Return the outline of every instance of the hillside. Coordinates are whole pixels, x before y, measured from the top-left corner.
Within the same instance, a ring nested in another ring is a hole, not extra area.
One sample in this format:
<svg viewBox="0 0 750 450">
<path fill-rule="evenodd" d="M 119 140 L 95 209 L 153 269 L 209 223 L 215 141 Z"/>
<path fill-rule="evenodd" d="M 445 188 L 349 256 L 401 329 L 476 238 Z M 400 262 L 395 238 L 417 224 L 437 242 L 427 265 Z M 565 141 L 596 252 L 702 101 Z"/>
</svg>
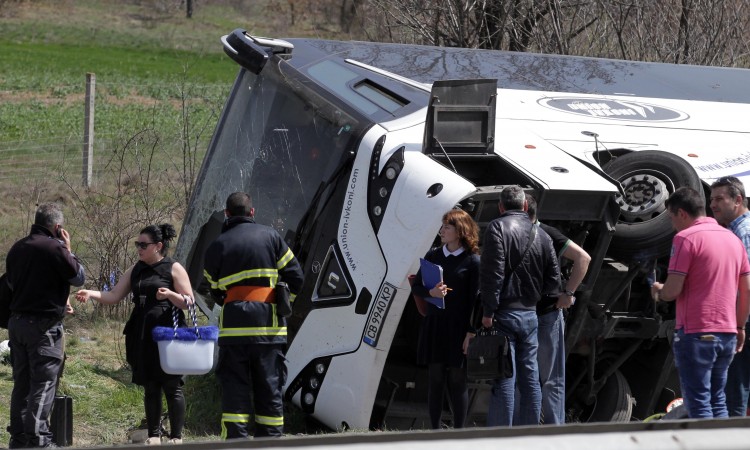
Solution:
<svg viewBox="0 0 750 450">
<path fill-rule="evenodd" d="M 111 274 L 121 274 L 136 258 L 131 242 L 138 229 L 147 224 L 170 221 L 179 228 L 192 184 L 237 68 L 223 53 L 218 37 L 240 26 L 262 35 L 317 33 L 299 23 L 291 32 L 281 3 L 267 0 L 197 1 L 192 19 L 187 19 L 179 1 L 49 0 L 0 0 L 0 197 L 0 258 L 4 259 L 10 244 L 28 232 L 36 204 L 48 201 L 62 202 L 75 251 L 87 266 L 87 286 L 99 289 Z M 107 307 L 76 304 L 76 317 L 66 318 L 68 359 L 60 390 L 74 398 L 74 445 L 85 447 L 128 443 L 129 432 L 140 426 L 143 416 L 142 391 L 130 383 L 130 372 L 125 362 L 122 328 L 129 309 L 127 304 Z M 186 393 L 188 407 L 185 441 L 218 439 L 220 414 L 217 383 L 213 375 L 187 378 Z M 85 83 L 87 72 L 96 75 L 93 186 L 81 186 Z M 10 365 L 0 363 L 0 402 L 9 405 L 12 382 Z M 8 407 L 0 409 L 0 447 L 7 442 Z M 293 416 L 286 421 L 292 434 L 300 430 Z M 0 340 L 7 339 L 7 330 L 0 330 Z"/>
</svg>

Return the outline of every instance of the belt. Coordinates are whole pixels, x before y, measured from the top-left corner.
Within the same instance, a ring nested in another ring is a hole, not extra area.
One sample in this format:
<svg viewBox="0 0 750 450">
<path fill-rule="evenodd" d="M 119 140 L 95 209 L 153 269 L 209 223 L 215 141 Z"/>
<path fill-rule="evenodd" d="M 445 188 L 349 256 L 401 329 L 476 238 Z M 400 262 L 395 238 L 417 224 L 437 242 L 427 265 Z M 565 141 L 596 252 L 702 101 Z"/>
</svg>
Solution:
<svg viewBox="0 0 750 450">
<path fill-rule="evenodd" d="M 228 289 L 224 302 L 225 304 L 230 302 L 239 301 L 252 301 L 268 303 L 275 303 L 275 288 L 256 286 L 236 286 Z"/>
</svg>

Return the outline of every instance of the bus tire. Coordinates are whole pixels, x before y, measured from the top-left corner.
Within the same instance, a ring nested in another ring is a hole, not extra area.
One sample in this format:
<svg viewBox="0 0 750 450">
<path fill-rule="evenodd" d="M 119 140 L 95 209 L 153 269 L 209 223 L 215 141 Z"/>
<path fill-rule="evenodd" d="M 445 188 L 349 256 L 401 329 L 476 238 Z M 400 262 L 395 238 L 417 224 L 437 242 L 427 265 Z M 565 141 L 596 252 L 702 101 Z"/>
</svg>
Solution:
<svg viewBox="0 0 750 450">
<path fill-rule="evenodd" d="M 604 171 L 623 186 L 624 195 L 618 195 L 617 200 L 620 210 L 617 226 L 609 248 L 609 255 L 620 259 L 638 261 L 666 256 L 669 252 L 674 231 L 664 203 L 669 196 L 679 187 L 691 187 L 703 195 L 702 182 L 692 166 L 681 157 L 665 152 L 648 150 L 628 153 L 612 160 L 603 167 Z"/>
<path fill-rule="evenodd" d="M 589 422 L 628 422 L 631 418 L 634 400 L 627 380 L 623 374 L 618 370 L 608 378 L 601 390 L 597 393 L 596 402 L 589 418 Z"/>
</svg>

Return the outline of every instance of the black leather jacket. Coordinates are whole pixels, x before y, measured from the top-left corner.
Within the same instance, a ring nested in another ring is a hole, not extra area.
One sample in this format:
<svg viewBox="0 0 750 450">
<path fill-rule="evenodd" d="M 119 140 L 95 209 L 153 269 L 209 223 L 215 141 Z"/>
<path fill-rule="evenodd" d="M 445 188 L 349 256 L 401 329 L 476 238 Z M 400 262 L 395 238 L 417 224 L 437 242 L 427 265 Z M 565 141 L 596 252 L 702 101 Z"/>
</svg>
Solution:
<svg viewBox="0 0 750 450">
<path fill-rule="evenodd" d="M 560 276 L 557 259 L 550 236 L 537 226 L 536 236 L 527 254 L 519 265 L 523 253 L 527 245 L 532 224 L 525 211 L 511 210 L 506 212 L 489 224 L 484 234 L 480 268 L 480 286 L 484 317 L 489 317 L 502 310 L 524 310 L 535 311 L 537 303 L 543 295 L 554 296 L 559 292 Z M 511 267 L 517 267 L 510 277 L 506 282 L 506 276 Z"/>
</svg>

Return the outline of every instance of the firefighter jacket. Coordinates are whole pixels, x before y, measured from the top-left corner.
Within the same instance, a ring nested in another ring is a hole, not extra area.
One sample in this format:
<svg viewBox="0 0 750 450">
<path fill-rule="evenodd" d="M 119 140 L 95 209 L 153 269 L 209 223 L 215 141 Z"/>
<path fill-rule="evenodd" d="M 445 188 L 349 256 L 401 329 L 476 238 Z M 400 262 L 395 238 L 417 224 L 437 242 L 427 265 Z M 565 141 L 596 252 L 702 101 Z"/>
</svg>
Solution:
<svg viewBox="0 0 750 450">
<path fill-rule="evenodd" d="M 205 251 L 204 274 L 210 285 L 212 295 L 218 304 L 223 305 L 219 325 L 219 345 L 266 344 L 285 344 L 287 333 L 286 320 L 276 314 L 276 304 L 271 301 L 238 300 L 234 295 L 237 291 L 258 288 L 275 288 L 280 276 L 288 284 L 292 301 L 302 287 L 303 277 L 300 265 L 291 250 L 276 231 L 269 227 L 255 223 L 250 217 L 230 217 L 223 226 L 222 233 Z"/>
</svg>

